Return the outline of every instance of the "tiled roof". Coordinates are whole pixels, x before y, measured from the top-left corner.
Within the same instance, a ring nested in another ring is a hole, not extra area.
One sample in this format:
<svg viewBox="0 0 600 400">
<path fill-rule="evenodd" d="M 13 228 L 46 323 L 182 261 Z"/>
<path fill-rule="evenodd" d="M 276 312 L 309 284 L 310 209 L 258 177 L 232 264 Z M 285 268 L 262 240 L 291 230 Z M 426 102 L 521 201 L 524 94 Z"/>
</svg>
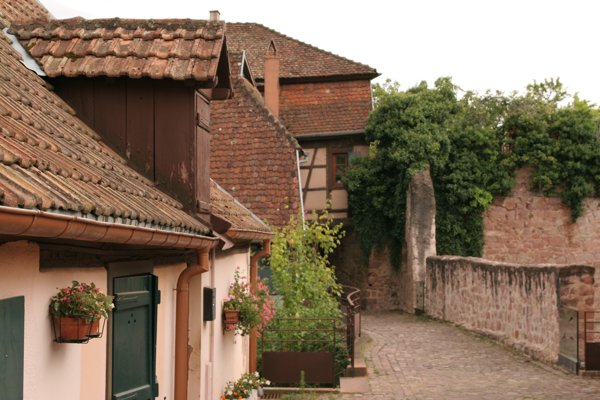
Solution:
<svg viewBox="0 0 600 400">
<path fill-rule="evenodd" d="M 9 22 L 37 20 L 41 21 L 50 19 L 50 16 L 47 10 L 37 0 L 0 0 L 0 25 L 9 26 Z"/>
<path fill-rule="evenodd" d="M 244 79 L 238 76 L 232 77 L 235 95 L 232 99 L 212 102 L 211 143 L 211 176 L 230 193 L 259 217 L 269 223 L 278 226 L 288 224 L 290 215 L 297 215 L 300 203 L 297 173 L 296 156 L 297 142 L 279 121 L 265 108 L 262 98 L 256 89 Z M 234 75 L 239 71 L 239 54 L 230 58 Z"/>
<path fill-rule="evenodd" d="M 112 151 L 100 141 L 100 137 L 73 115 L 72 109 L 50 90 L 44 81 L 21 64 L 19 56 L 11 46 L 9 39 L 0 31 L 0 205 L 11 207 L 74 215 L 109 222 L 198 234 L 208 233 L 208 229 L 195 219 L 183 211 L 180 203 L 154 188 L 152 183 L 127 166 L 125 160 Z"/>
<path fill-rule="evenodd" d="M 228 49 L 233 52 L 246 51 L 246 56 L 255 77 L 263 80 L 264 70 L 264 56 L 272 39 L 281 57 L 280 74 L 281 79 L 292 79 L 344 77 L 360 77 L 371 79 L 379 75 L 375 69 L 365 65 L 328 52 L 287 36 L 257 23 L 227 23 L 226 30 Z"/>
<path fill-rule="evenodd" d="M 339 133 L 347 133 L 364 132 L 367 120 L 372 108 L 370 81 L 366 80 L 356 80 L 353 81 L 319 82 L 311 83 L 299 83 L 287 85 L 281 89 L 280 104 L 280 118 L 287 128 L 291 132 L 298 138 L 308 135 L 326 135 L 334 132 Z"/>
<path fill-rule="evenodd" d="M 49 77 L 65 76 L 70 77 L 81 76 L 92 77 L 103 76 L 112 77 L 127 76 L 131 78 L 149 77 L 156 79 L 192 80 L 213 82 L 216 76 L 219 59 L 224 41 L 224 22 L 182 19 L 154 20 L 112 19 L 85 20 L 80 17 L 66 20 L 56 20 L 43 24 L 36 23 L 12 25 L 11 30 L 19 39 L 23 45 L 38 62 Z"/>
<path fill-rule="evenodd" d="M 258 236 L 270 235 L 271 231 L 269 227 L 254 214 L 227 192 L 219 185 L 215 181 L 211 180 L 210 196 L 212 212 L 221 218 L 231 223 L 231 229 L 236 232 L 236 236 L 248 239 Z"/>
</svg>

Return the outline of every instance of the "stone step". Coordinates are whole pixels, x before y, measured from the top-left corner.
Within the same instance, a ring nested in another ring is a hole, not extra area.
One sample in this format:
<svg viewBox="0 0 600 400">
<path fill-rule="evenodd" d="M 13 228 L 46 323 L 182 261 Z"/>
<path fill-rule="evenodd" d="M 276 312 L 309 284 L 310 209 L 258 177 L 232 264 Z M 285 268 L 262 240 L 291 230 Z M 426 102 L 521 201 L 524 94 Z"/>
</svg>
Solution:
<svg viewBox="0 0 600 400">
<path fill-rule="evenodd" d="M 367 376 L 367 368 L 366 364 L 363 359 L 357 358 L 355 360 L 354 367 L 350 366 L 346 367 L 345 374 L 343 374 L 347 377 L 358 377 Z"/>
<path fill-rule="evenodd" d="M 366 393 L 370 391 L 368 379 L 365 375 L 361 377 L 340 377 L 340 393 Z"/>
</svg>

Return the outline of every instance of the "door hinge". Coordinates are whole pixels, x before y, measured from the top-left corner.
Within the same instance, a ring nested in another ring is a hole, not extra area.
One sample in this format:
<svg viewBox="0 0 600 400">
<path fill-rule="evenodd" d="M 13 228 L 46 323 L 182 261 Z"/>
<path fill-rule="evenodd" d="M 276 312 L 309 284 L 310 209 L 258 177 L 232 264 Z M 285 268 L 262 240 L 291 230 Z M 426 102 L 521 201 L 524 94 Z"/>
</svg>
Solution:
<svg viewBox="0 0 600 400">
<path fill-rule="evenodd" d="M 160 383 L 156 382 L 154 384 L 153 392 L 154 390 L 153 396 L 156 397 L 159 395 L 159 384 Z M 157 377 L 154 378 L 157 379 Z"/>
<path fill-rule="evenodd" d="M 160 304 L 161 302 L 161 292 L 160 290 L 156 290 L 155 294 L 155 298 L 154 300 L 155 304 Z"/>
</svg>

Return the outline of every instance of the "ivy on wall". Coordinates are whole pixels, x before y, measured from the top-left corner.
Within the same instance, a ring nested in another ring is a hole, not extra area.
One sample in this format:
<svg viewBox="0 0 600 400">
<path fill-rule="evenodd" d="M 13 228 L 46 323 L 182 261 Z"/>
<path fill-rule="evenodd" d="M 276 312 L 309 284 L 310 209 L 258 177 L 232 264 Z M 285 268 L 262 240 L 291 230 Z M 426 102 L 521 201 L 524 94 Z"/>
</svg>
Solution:
<svg viewBox="0 0 600 400">
<path fill-rule="evenodd" d="M 354 160 L 344 180 L 348 192 L 352 218 L 366 255 L 377 245 L 390 245 L 393 265 L 399 265 L 400 253 L 404 239 L 404 226 L 407 188 L 413 174 L 429 165 L 436 194 L 437 253 L 480 257 L 483 247 L 483 213 L 496 196 L 507 195 L 513 187 L 515 170 L 526 165 L 533 167 L 531 188 L 547 195 L 560 195 L 564 203 L 571 208 L 574 220 L 581 214 L 583 198 L 600 194 L 600 141 L 598 136 L 600 113 L 596 107 L 576 97 L 569 97 L 558 78 L 529 85 L 524 95 L 487 92 L 482 96 L 468 91 L 459 98 L 458 89 L 449 78 L 439 78 L 432 88 L 423 83 L 404 92 L 393 82 L 374 86 L 375 109 L 370 115 L 365 136 L 370 145 L 370 156 Z"/>
</svg>

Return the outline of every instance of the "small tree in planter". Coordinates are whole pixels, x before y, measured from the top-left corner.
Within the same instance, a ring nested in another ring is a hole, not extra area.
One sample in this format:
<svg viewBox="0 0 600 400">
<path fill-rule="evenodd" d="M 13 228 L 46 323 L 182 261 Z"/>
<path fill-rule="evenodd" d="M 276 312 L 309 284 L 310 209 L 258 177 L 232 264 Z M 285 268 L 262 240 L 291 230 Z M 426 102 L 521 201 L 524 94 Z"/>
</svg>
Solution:
<svg viewBox="0 0 600 400">
<path fill-rule="evenodd" d="M 99 326 L 101 318 L 108 318 L 109 312 L 114 308 L 113 297 L 103 293 L 96 287 L 94 283 L 89 284 L 72 281 L 72 285 L 61 289 L 51 298 L 50 307 L 50 313 L 54 319 L 56 339 L 58 341 L 85 341 L 91 337 L 100 337 Z"/>
<path fill-rule="evenodd" d="M 275 306 L 266 283 L 258 281 L 256 294 L 252 294 L 248 283 L 240 276 L 239 269 L 237 269 L 234 276 L 234 283 L 231 284 L 228 295 L 224 300 L 223 308 L 225 316 L 225 330 L 235 331 L 243 336 L 248 334 L 255 328 L 259 334 L 273 317 L 275 313 Z"/>
</svg>

